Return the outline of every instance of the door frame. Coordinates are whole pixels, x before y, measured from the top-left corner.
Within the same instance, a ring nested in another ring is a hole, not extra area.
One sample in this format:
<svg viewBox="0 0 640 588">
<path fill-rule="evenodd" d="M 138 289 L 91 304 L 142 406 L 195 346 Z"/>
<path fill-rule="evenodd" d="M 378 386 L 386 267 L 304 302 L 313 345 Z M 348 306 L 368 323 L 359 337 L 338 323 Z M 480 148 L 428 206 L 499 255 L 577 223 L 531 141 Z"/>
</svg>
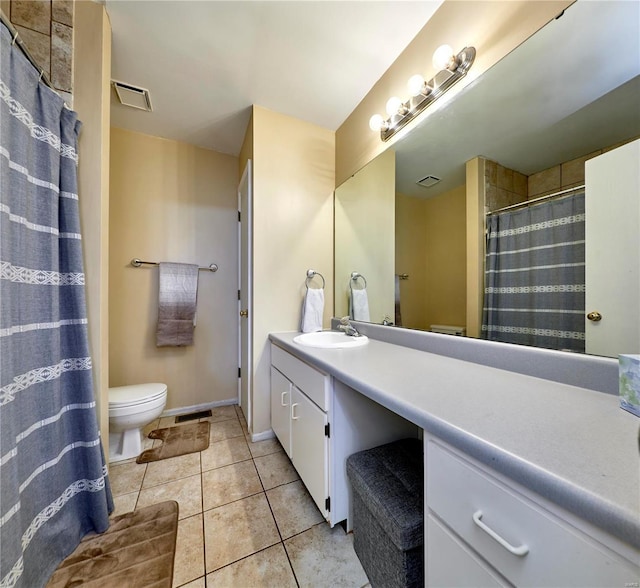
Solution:
<svg viewBox="0 0 640 588">
<path fill-rule="evenodd" d="M 238 187 L 238 334 L 238 364 L 239 368 L 238 387 L 238 403 L 246 417 L 248 429 L 252 431 L 252 162 L 249 158 L 242 174 Z M 248 314 L 245 318 L 246 329 L 243 328 L 243 317 L 239 314 L 243 307 L 248 310 Z M 246 407 L 243 402 L 243 393 L 246 389 Z M 246 235 L 246 242 L 243 242 L 243 234 Z M 246 251 L 246 259 L 245 259 L 242 251 Z M 246 282 L 243 290 L 243 280 Z M 242 200 L 246 197 L 245 205 Z"/>
</svg>

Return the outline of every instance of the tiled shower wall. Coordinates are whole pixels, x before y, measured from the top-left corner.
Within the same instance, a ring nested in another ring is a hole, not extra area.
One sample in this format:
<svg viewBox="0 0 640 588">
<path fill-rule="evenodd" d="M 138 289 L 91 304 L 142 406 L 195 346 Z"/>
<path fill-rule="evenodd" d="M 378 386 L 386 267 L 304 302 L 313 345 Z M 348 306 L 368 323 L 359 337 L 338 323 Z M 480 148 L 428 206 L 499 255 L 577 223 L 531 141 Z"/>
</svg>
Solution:
<svg viewBox="0 0 640 588">
<path fill-rule="evenodd" d="M 73 51 L 73 24 L 74 4 L 73 0 L 1 0 L 0 5 L 4 13 L 15 27 L 33 57 L 44 71 L 53 85 L 66 100 L 70 103 L 73 89 L 73 65 L 72 61 Z"/>
<path fill-rule="evenodd" d="M 590 159 L 603 153 L 609 151 L 635 139 L 630 139 L 593 152 L 583 156 L 557 165 L 528 176 L 489 160 L 485 160 L 485 209 L 489 211 L 508 206 L 573 187 L 584 184 L 585 180 L 585 162 Z"/>
</svg>

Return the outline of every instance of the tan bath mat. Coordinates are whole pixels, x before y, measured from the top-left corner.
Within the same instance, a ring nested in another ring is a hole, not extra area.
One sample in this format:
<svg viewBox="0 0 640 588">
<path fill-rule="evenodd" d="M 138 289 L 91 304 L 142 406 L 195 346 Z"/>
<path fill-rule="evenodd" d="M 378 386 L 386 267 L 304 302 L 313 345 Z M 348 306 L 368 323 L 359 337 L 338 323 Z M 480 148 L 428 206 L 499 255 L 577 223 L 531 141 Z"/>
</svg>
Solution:
<svg viewBox="0 0 640 588">
<path fill-rule="evenodd" d="M 202 451 L 208 448 L 209 444 L 209 439 L 210 423 L 207 421 L 178 426 L 154 430 L 147 436 L 152 439 L 160 439 L 164 442 L 160 445 L 151 449 L 143 451 L 136 460 L 137 463 L 145 463 L 174 457 L 190 453 Z"/>
<path fill-rule="evenodd" d="M 71 586 L 81 586 L 89 588 L 171 588 L 172 584 L 178 522 L 178 504 L 174 501 L 167 501 L 114 517 L 107 531 L 99 535 L 93 533 L 84 537 L 74 552 L 61 563 L 47 584 L 47 588 L 67 588 Z"/>
</svg>

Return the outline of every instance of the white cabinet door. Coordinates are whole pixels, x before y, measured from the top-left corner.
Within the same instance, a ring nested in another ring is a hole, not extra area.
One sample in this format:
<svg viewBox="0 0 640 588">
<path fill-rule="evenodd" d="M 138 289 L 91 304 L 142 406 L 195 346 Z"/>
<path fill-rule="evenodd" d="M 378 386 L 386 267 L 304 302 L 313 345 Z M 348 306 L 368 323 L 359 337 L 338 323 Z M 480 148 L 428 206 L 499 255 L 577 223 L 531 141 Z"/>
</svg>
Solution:
<svg viewBox="0 0 640 588">
<path fill-rule="evenodd" d="M 292 385 L 291 400 L 291 443 L 292 453 L 291 458 L 294 466 L 322 514 L 326 517 L 328 513 L 324 502 L 328 496 L 328 440 L 325 434 L 325 426 L 328 422 L 327 415 L 298 389 Z"/>
<path fill-rule="evenodd" d="M 272 428 L 276 436 L 282 445 L 287 455 L 291 458 L 291 438 L 290 415 L 291 393 L 292 384 L 277 370 L 271 366 L 271 422 Z"/>
</svg>

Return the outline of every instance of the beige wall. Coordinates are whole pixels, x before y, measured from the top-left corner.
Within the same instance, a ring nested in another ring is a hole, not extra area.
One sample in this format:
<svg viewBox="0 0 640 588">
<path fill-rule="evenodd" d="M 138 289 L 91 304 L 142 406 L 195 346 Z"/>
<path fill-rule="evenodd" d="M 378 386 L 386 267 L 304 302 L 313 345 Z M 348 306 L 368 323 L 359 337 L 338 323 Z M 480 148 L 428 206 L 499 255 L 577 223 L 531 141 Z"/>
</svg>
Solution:
<svg viewBox="0 0 640 588">
<path fill-rule="evenodd" d="M 424 295 L 427 289 L 428 266 L 425 257 L 427 246 L 425 200 L 400 193 L 396 193 L 396 202 L 395 249 L 396 253 L 395 266 L 397 274 L 408 274 L 409 280 L 400 280 L 400 293 L 402 326 L 425 330 L 429 328 L 425 313 Z"/>
<path fill-rule="evenodd" d="M 238 333 L 237 322 L 237 158 L 186 144 L 114 128 L 111 134 L 110 283 L 110 386 L 159 381 L 168 384 L 167 410 L 237 400 Z M 197 320 L 193 346 L 156 348 L 155 331 L 157 317 L 158 269 L 152 266 L 132 267 L 129 262 L 134 256 L 144 260 L 195 263 L 201 266 L 217 263 L 220 269 L 215 273 L 200 271 L 199 278 Z"/>
<path fill-rule="evenodd" d="M 467 320 L 467 336 L 476 338 L 480 337 L 482 318 L 484 287 L 484 264 L 485 220 L 486 159 L 478 157 L 466 162 L 466 266 L 467 308 L 466 312 Z"/>
<path fill-rule="evenodd" d="M 348 315 L 349 286 L 351 273 L 357 271 L 366 277 L 371 321 L 379 323 L 387 316 L 394 321 L 395 225 L 395 153 L 391 149 L 378 157 L 336 190 L 335 205 L 335 315 L 339 317 Z M 362 286 L 362 281 L 358 279 L 358 287 Z"/>
<path fill-rule="evenodd" d="M 248 160 L 253 160 L 253 108 L 252 106 L 250 119 L 246 130 L 245 135 L 239 156 L 238 180 L 240 180 L 245 169 Z"/>
<path fill-rule="evenodd" d="M 428 330 L 432 324 L 443 324 L 461 326 L 466 326 L 466 227 L 465 212 L 466 190 L 464 185 L 433 198 L 425 199 L 415 198 L 400 194 L 396 196 L 396 208 L 398 220 L 396 227 L 396 272 L 409 274 L 409 279 L 400 282 L 403 326 Z"/>
<path fill-rule="evenodd" d="M 108 301 L 109 193 L 109 152 L 111 45 L 111 29 L 104 6 L 95 3 L 82 1 L 76 3 L 75 17 L 76 21 L 74 55 L 74 77 L 76 81 L 74 92 L 74 107 L 83 125 L 79 139 L 78 191 L 82 230 L 90 343 L 93 363 L 94 382 L 99 424 L 106 453 L 108 440 L 108 381 L 109 359 L 108 317 L 109 307 Z"/>
<path fill-rule="evenodd" d="M 333 309 L 333 241 L 334 135 L 332 131 L 258 107 L 254 107 L 252 126 L 254 163 L 253 196 L 253 354 L 254 374 L 252 395 L 253 433 L 259 434 L 270 430 L 270 356 L 268 340 L 269 331 L 298 331 L 307 269 L 312 268 L 322 273 L 326 280 L 324 326 L 328 328 Z"/>
<path fill-rule="evenodd" d="M 428 265 L 427 298 L 427 324 L 466 325 L 466 222 L 465 218 L 466 188 L 464 185 L 445 193 L 425 201 L 427 261 Z"/>
<path fill-rule="evenodd" d="M 340 184 L 411 129 L 430 112 L 430 108 L 388 142 L 381 141 L 379 134 L 370 130 L 368 124 L 369 118 L 376 113 L 384 114 L 386 101 L 393 95 L 406 99 L 408 95 L 406 84 L 410 76 L 419 72 L 427 78 L 434 74 L 431 64 L 431 57 L 436 48 L 445 43 L 451 45 L 457 52 L 466 46 L 474 46 L 477 51 L 477 57 L 468 75 L 447 93 L 446 101 L 452 98 L 468 84 L 569 6 L 574 0 L 532 1 L 507 0 L 503 1 L 446 0 L 429 21 L 360 103 L 336 132 L 336 186 Z"/>
</svg>

